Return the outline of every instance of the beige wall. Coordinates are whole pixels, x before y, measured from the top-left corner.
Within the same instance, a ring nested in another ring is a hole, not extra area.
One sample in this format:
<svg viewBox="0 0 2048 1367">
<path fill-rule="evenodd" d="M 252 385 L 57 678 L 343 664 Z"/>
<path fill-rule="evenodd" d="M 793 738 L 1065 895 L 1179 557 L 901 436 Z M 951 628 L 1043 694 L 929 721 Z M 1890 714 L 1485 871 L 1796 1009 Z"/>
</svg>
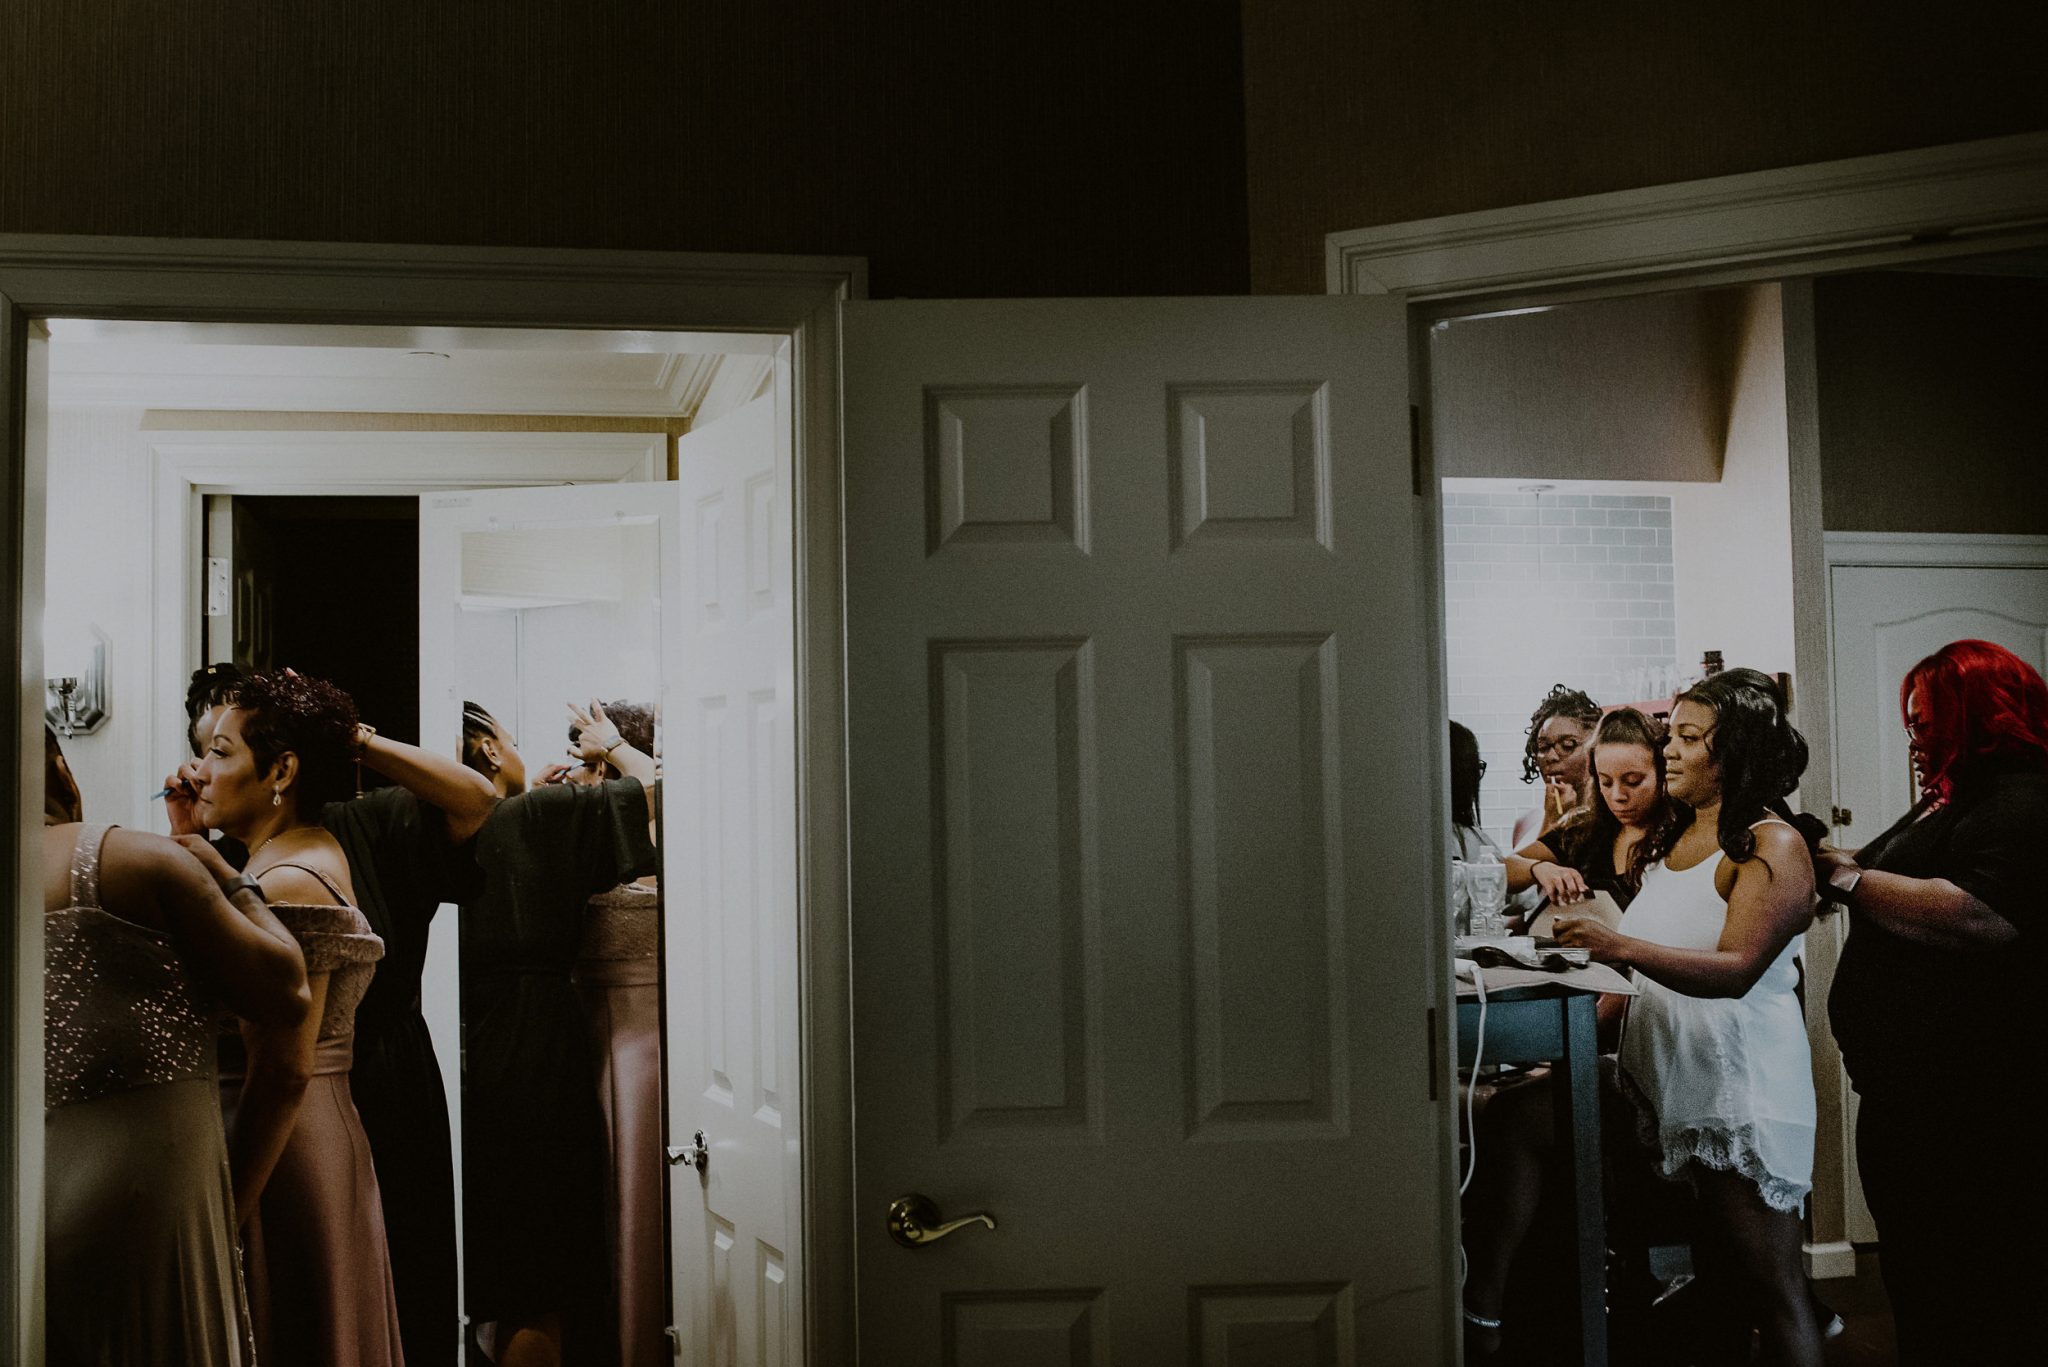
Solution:
<svg viewBox="0 0 2048 1367">
<path fill-rule="evenodd" d="M 1718 480 L 1727 433 L 1741 292 L 1690 292 L 1624 298 L 1443 322 L 1431 329 L 1429 358 L 1434 450 L 1440 475 L 1447 478 L 1507 477 L 1539 470 L 1548 480 Z"/>
<path fill-rule="evenodd" d="M 1705 650 L 1719 649 L 1728 665 L 1743 665 L 1774 673 L 1794 670 L 1794 589 L 1784 342 L 1779 287 L 1765 284 L 1733 293 L 1740 312 L 1726 422 L 1725 454 L 1717 483 L 1681 486 L 1673 502 L 1674 577 L 1677 585 L 1678 659 L 1695 668 Z"/>
<path fill-rule="evenodd" d="M 2048 308 L 2048 279 L 1891 271 L 1825 278 L 1814 281 L 1814 339 L 1824 527 L 1836 531 L 2048 534 Z"/>
</svg>

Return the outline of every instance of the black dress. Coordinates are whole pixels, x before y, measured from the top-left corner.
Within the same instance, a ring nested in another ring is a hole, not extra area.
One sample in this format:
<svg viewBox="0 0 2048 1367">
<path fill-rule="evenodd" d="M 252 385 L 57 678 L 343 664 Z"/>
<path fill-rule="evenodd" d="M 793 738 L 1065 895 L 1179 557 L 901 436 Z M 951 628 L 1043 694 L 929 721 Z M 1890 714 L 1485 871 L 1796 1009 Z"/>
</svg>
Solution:
<svg viewBox="0 0 2048 1367">
<path fill-rule="evenodd" d="M 1859 1173 L 1880 1237 L 1880 1262 L 1894 1311 L 1901 1364 L 2022 1361 L 2032 1355 L 2031 1303 L 2047 1273 L 2038 1234 L 2042 1199 L 2033 1111 L 2039 1086 L 2022 1062 L 2034 1052 L 2044 962 L 2040 857 L 2048 847 L 2048 774 L 2009 766 L 1979 775 L 1949 804 L 1925 813 L 1917 808 L 1858 853 L 1862 867 L 1922 879 L 1947 879 L 2017 928 L 2018 940 L 1994 949 L 1951 949 L 1907 941 L 1855 910 L 1830 994 L 1830 1019 L 1851 1080 L 1861 1098 L 1856 1137 Z"/>
<path fill-rule="evenodd" d="M 421 1010 L 421 980 L 431 921 L 440 903 L 458 900 L 473 882 L 464 850 L 451 849 L 444 813 L 394 785 L 326 807 L 321 821 L 345 852 L 359 908 L 385 944 L 385 954 L 356 1013 L 354 1055 L 349 1082 L 377 1172 L 405 1358 L 416 1363 L 447 1362 L 459 1341 L 452 1141 L 444 1083 Z"/>
<path fill-rule="evenodd" d="M 475 845 L 481 887 L 462 905 L 463 1143 L 467 1311 L 472 1322 L 522 1321 L 555 1311 L 563 1316 L 565 1356 L 571 1362 L 606 1361 L 616 1355 L 605 1218 L 609 1153 L 584 1011 L 571 975 L 578 958 L 584 910 L 591 896 L 656 871 L 658 858 L 649 837 L 647 794 L 637 780 L 623 779 L 589 787 L 563 785 L 540 788 L 505 800 L 488 816 Z"/>
</svg>

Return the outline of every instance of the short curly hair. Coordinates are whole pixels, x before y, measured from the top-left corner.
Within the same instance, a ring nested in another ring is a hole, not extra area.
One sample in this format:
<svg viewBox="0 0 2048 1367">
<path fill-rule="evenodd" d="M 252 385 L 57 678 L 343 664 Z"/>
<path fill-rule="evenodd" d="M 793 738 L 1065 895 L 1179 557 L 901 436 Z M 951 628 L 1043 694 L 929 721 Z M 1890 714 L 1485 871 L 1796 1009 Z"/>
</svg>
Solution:
<svg viewBox="0 0 2048 1367">
<path fill-rule="evenodd" d="M 296 755 L 299 763 L 296 799 L 300 816 L 315 815 L 328 802 L 344 799 L 353 793 L 354 740 L 360 717 L 351 695 L 327 680 L 284 671 L 251 672 L 237 683 L 230 704 L 243 715 L 241 733 L 259 770 L 267 767 L 286 751 Z"/>
<path fill-rule="evenodd" d="M 1525 741 L 1522 777 L 1524 783 L 1533 782 L 1537 776 L 1536 750 L 1542 726 L 1552 718 L 1561 716 L 1578 722 L 1590 731 L 1598 726 L 1602 717 L 1602 710 L 1587 693 L 1560 683 L 1553 686 L 1532 714 Z"/>
<path fill-rule="evenodd" d="M 607 719 L 617 727 L 624 742 L 643 753 L 652 756 L 654 748 L 655 719 L 652 706 L 625 699 L 602 702 Z M 577 742 L 582 728 L 571 721 L 567 729 L 569 742 L 573 745 Z"/>
</svg>

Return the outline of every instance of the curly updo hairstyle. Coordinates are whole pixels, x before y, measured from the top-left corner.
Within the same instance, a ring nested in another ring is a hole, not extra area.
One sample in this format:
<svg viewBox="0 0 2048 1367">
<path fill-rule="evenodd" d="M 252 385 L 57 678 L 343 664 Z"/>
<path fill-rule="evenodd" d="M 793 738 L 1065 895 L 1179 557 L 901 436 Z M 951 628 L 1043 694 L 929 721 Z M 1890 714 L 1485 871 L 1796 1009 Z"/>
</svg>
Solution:
<svg viewBox="0 0 2048 1367">
<path fill-rule="evenodd" d="M 247 674 L 236 685 L 231 704 L 242 714 L 242 735 L 260 772 L 287 751 L 298 757 L 297 810 L 302 818 L 315 817 L 326 803 L 353 795 L 354 742 L 359 716 L 351 696 L 328 680 L 278 671 Z"/>
<path fill-rule="evenodd" d="M 624 699 L 603 702 L 602 706 L 607 718 L 616 726 L 624 742 L 644 754 L 652 756 L 654 749 L 654 715 L 652 706 Z M 578 740 L 582 729 L 572 721 L 568 727 L 568 739 L 573 746 Z M 611 766 L 607 765 L 608 772 L 618 772 Z"/>
<path fill-rule="evenodd" d="M 1758 670 L 1736 667 L 1713 674 L 1677 695 L 1673 705 L 1688 701 L 1710 709 L 1716 717 L 1705 743 L 1720 769 L 1721 797 L 1717 833 L 1719 847 L 1738 864 L 1754 856 L 1757 841 L 1751 826 L 1771 815 L 1785 820 L 1798 829 L 1812 852 L 1826 828 L 1816 817 L 1795 815 L 1783 799 L 1795 789 L 1808 761 L 1808 743 L 1790 723 L 1777 681 Z M 1673 834 L 1691 823 L 1688 814 Z"/>
<path fill-rule="evenodd" d="M 1545 723 L 1554 717 L 1564 717 L 1578 722 L 1590 731 L 1598 725 L 1602 717 L 1601 709 L 1588 694 L 1560 683 L 1553 686 L 1532 714 L 1525 741 L 1522 779 L 1524 783 L 1534 782 L 1539 772 L 1536 755 L 1540 732 Z"/>
</svg>

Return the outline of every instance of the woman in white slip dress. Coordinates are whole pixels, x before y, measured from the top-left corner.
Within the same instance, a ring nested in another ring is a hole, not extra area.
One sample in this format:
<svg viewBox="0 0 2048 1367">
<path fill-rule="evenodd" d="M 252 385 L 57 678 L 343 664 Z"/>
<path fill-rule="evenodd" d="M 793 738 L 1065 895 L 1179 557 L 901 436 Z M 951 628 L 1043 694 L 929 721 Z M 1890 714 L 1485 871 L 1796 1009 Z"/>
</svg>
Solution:
<svg viewBox="0 0 2048 1367">
<path fill-rule="evenodd" d="M 1649 868 L 1617 931 L 1589 918 L 1559 917 L 1559 938 L 1607 962 L 1632 966 L 1639 991 L 1624 1027 L 1619 1063 L 1654 1112 L 1663 1173 L 1690 1178 L 1699 1195 L 1716 1265 L 1737 1281 L 1760 1330 L 1765 1362 L 1818 1367 L 1822 1342 L 1801 1265 L 1801 1206 L 1811 1183 L 1816 1108 L 1794 959 L 1814 908 L 1812 846 L 1782 803 L 1806 766 L 1806 743 L 1787 722 L 1776 684 L 1760 672 L 1736 668 L 1711 676 L 1677 698 L 1666 748 L 1668 792 L 1692 812 L 1661 861 Z"/>
</svg>

